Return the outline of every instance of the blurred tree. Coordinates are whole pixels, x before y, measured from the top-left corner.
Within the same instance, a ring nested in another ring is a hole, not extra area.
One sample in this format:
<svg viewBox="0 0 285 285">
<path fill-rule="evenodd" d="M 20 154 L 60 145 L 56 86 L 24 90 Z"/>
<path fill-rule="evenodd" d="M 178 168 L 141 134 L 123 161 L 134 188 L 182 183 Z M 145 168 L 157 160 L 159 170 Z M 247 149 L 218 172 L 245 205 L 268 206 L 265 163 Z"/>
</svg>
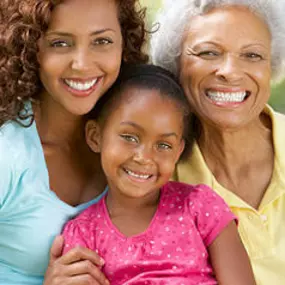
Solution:
<svg viewBox="0 0 285 285">
<path fill-rule="evenodd" d="M 285 114 L 285 80 L 283 80 L 280 84 L 272 86 L 272 92 L 271 97 L 269 101 L 270 105 L 276 110 Z"/>
</svg>

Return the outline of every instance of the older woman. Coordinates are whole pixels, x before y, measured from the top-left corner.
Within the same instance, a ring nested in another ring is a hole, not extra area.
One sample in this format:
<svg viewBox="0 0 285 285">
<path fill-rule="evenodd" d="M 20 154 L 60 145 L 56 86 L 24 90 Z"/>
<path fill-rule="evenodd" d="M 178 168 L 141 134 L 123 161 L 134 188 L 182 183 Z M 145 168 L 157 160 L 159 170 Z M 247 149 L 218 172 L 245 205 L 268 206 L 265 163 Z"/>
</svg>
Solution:
<svg viewBox="0 0 285 285">
<path fill-rule="evenodd" d="M 285 29 L 284 14 L 285 8 L 281 1 L 249 1 L 181 0 L 179 1 L 167 1 L 159 17 L 160 29 L 153 37 L 151 47 L 153 61 L 177 74 L 196 116 L 196 142 L 191 156 L 176 167 L 175 179 L 186 182 L 208 184 L 227 201 L 233 211 L 239 218 L 239 228 L 240 234 L 250 256 L 258 284 L 266 285 L 285 284 L 285 151 L 285 117 L 275 112 L 266 104 L 270 96 L 270 81 L 282 73 L 285 55 Z"/>
</svg>

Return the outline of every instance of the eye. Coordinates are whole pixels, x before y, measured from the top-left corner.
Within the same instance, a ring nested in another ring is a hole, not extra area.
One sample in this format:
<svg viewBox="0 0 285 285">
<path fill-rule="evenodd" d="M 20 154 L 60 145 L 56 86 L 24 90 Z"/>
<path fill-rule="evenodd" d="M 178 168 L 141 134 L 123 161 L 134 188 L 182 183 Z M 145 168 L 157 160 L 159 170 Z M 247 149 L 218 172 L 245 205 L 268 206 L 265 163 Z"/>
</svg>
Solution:
<svg viewBox="0 0 285 285">
<path fill-rule="evenodd" d="M 220 54 L 221 53 L 216 51 L 210 50 L 206 50 L 204 51 L 203 51 L 196 53 L 196 57 L 197 56 L 204 59 L 216 59 Z"/>
<path fill-rule="evenodd" d="M 58 48 L 63 47 L 69 47 L 70 45 L 70 44 L 63 40 L 56 40 L 52 41 L 48 44 L 52 47 Z"/>
<path fill-rule="evenodd" d="M 161 142 L 157 144 L 157 146 L 159 150 L 171 150 L 172 148 L 172 147 L 169 143 Z"/>
<path fill-rule="evenodd" d="M 105 45 L 112 44 L 113 42 L 111 39 L 107 38 L 98 38 L 93 41 L 94 45 Z"/>
<path fill-rule="evenodd" d="M 263 55 L 262 57 L 260 54 L 252 52 L 248 52 L 244 54 L 243 53 L 243 57 L 251 61 L 259 61 L 263 59 Z"/>
<path fill-rule="evenodd" d="M 126 134 L 122 134 L 119 136 L 125 140 L 125 141 L 133 143 L 138 143 L 139 141 L 138 137 L 137 137 L 133 135 Z"/>
</svg>

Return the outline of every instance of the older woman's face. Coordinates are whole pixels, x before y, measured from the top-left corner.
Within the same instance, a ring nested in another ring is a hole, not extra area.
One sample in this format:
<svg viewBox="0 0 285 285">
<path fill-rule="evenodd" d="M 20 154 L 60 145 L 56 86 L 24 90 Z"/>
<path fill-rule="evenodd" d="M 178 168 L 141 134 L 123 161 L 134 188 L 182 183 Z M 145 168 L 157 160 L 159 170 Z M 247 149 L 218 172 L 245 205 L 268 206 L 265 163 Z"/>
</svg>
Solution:
<svg viewBox="0 0 285 285">
<path fill-rule="evenodd" d="M 194 111 L 203 123 L 214 125 L 219 128 L 230 129 L 242 127 L 258 118 L 269 98 L 270 90 L 271 64 L 270 58 L 271 50 L 271 36 L 267 26 L 262 20 L 244 7 L 226 7 L 215 9 L 204 15 L 195 17 L 191 20 L 188 32 L 185 34 L 180 61 L 180 80 L 192 107 Z"/>
</svg>

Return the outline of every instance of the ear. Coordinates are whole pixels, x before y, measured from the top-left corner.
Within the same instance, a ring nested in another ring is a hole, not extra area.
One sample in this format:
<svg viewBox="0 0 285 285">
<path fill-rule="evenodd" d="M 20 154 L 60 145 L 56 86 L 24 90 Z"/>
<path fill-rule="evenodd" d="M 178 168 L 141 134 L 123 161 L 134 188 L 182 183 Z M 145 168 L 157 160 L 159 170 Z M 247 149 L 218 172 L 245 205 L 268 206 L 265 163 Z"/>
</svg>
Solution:
<svg viewBox="0 0 285 285">
<path fill-rule="evenodd" d="M 101 134 L 100 127 L 98 122 L 94 120 L 88 120 L 85 126 L 85 135 L 88 146 L 90 147 L 92 151 L 96 153 L 100 153 L 101 149 Z"/>
<path fill-rule="evenodd" d="M 176 163 L 179 159 L 185 147 L 185 141 L 182 139 L 180 143 L 179 149 L 176 156 L 176 161 L 175 161 Z"/>
</svg>

